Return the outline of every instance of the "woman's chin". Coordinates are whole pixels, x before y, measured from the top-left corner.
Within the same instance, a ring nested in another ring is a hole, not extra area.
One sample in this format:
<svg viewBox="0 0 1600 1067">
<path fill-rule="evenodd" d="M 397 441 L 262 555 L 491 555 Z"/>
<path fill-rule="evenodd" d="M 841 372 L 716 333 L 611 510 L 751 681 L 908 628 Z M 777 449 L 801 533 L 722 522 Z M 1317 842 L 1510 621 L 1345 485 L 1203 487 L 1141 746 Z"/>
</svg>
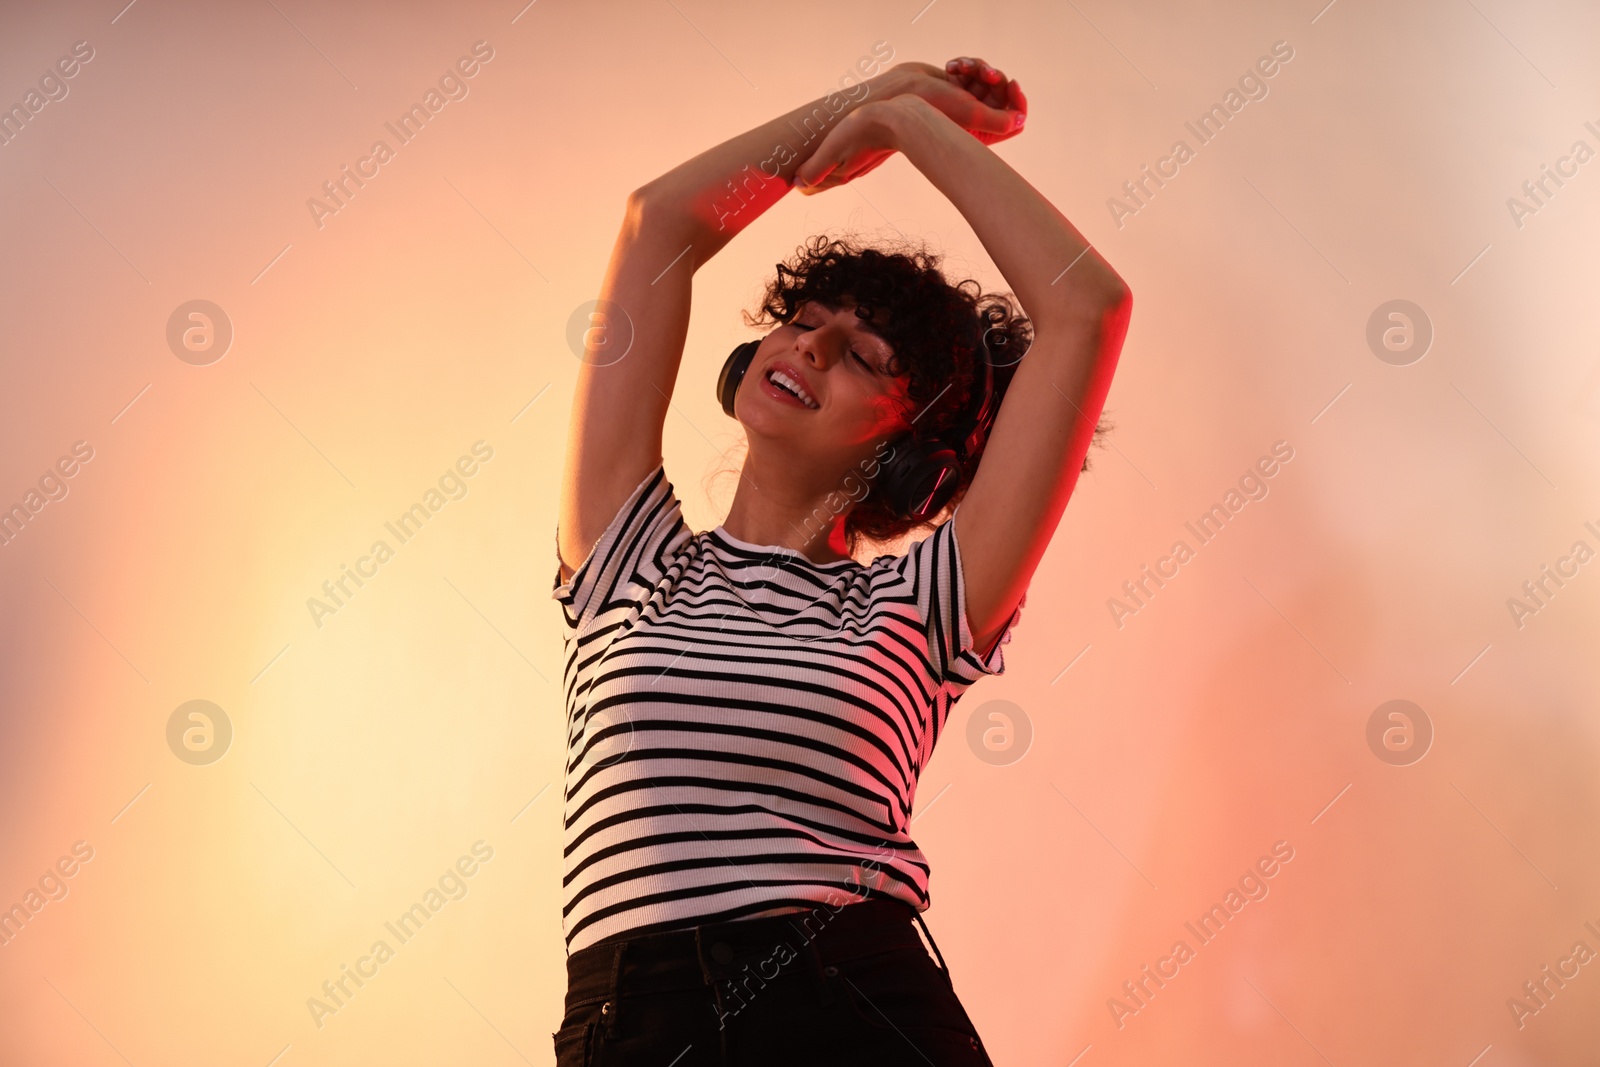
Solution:
<svg viewBox="0 0 1600 1067">
<path fill-rule="evenodd" d="M 806 423 L 802 418 L 813 413 L 801 409 L 787 410 L 779 409 L 777 402 L 763 400 L 760 405 L 760 409 L 743 411 L 740 420 L 748 436 L 765 438 L 775 442 L 800 443 L 812 440 L 818 431 L 815 427 Z"/>
</svg>

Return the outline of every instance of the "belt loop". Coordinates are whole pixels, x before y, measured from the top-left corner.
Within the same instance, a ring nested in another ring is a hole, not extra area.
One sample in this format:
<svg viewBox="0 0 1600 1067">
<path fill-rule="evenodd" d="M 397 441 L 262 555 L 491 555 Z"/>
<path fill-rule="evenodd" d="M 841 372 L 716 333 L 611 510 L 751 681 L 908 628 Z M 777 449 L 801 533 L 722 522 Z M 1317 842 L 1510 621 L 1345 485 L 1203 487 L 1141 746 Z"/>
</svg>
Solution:
<svg viewBox="0 0 1600 1067">
<path fill-rule="evenodd" d="M 620 1036 L 620 976 L 627 940 L 622 940 L 616 943 L 614 950 L 612 972 L 610 982 L 610 996 L 602 1007 L 605 1033 L 610 1037 Z"/>
<path fill-rule="evenodd" d="M 712 1009 L 718 1022 L 720 1057 L 718 1062 L 729 1063 L 730 1037 L 728 1022 L 729 1013 L 721 985 L 723 979 L 713 972 L 706 959 L 710 950 L 706 943 L 707 923 L 694 926 L 694 950 L 705 985 L 710 989 L 712 997 Z"/>
<path fill-rule="evenodd" d="M 953 981 L 948 966 L 944 960 L 931 933 L 918 910 L 912 909 L 912 917 L 921 928 L 948 983 L 953 987 Z"/>
<path fill-rule="evenodd" d="M 719 1011 L 721 1007 L 721 1000 L 720 989 L 717 984 L 717 978 L 707 963 L 708 947 L 703 936 L 705 929 L 705 924 L 694 926 L 693 931 L 696 959 L 705 985 L 713 990 Z"/>
<path fill-rule="evenodd" d="M 697 963 L 700 969 L 703 982 L 712 994 L 712 1006 L 719 1023 L 719 1031 L 725 1031 L 726 1027 L 727 1011 L 719 979 L 707 963 L 708 947 L 703 936 L 706 928 L 704 923 L 693 927 L 694 949 Z"/>
</svg>

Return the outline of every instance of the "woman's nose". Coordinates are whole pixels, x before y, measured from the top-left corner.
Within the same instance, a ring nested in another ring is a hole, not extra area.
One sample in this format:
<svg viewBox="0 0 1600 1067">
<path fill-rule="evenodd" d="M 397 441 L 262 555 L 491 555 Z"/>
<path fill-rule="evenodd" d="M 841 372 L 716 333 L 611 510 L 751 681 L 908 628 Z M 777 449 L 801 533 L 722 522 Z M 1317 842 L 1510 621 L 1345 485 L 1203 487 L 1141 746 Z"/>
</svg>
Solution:
<svg viewBox="0 0 1600 1067">
<path fill-rule="evenodd" d="M 832 338 L 822 337 L 823 328 L 805 331 L 798 340 L 799 351 L 816 365 L 825 367 L 829 361 L 833 346 Z"/>
</svg>

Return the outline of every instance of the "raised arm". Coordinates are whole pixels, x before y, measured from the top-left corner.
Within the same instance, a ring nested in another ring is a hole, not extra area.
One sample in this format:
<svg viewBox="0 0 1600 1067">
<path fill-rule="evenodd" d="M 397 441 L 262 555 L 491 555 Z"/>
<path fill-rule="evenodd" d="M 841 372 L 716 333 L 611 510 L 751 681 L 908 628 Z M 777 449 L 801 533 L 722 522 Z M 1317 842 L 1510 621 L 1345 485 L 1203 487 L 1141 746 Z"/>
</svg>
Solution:
<svg viewBox="0 0 1600 1067">
<path fill-rule="evenodd" d="M 562 581 L 582 563 L 631 491 L 662 461 L 662 432 L 687 333 L 693 273 L 791 188 L 794 174 L 842 121 L 864 104 L 908 92 L 923 92 L 973 130 L 1006 132 L 1011 116 L 942 81 L 936 68 L 909 62 L 807 103 L 691 158 L 631 193 L 600 292 L 601 310 L 620 309 L 632 324 L 632 343 L 624 359 L 609 355 L 625 337 L 625 321 L 614 312 L 591 328 L 572 409 L 558 523 Z M 893 153 L 882 151 L 868 170 Z"/>
<path fill-rule="evenodd" d="M 965 577 L 968 621 L 979 651 L 988 652 L 1022 597 L 1053 535 L 1075 484 L 1105 401 L 1131 313 L 1131 295 L 1120 277 L 1057 209 L 995 153 L 918 95 L 907 94 L 868 104 L 835 130 L 799 175 L 822 181 L 807 193 L 830 187 L 833 173 L 886 148 L 898 149 L 946 196 L 968 221 L 1034 324 L 1035 338 L 1007 390 L 981 463 L 955 519 Z"/>
<path fill-rule="evenodd" d="M 589 332 L 572 409 L 558 523 L 558 544 L 563 582 L 582 563 L 630 493 L 662 462 L 662 431 L 679 368 L 689 320 L 693 273 L 733 237 L 787 192 L 792 174 L 837 122 L 875 94 L 876 78 L 815 100 L 711 148 L 632 192 L 600 291 L 600 318 Z M 623 359 L 610 353 L 626 341 L 629 322 L 633 339 Z"/>
</svg>

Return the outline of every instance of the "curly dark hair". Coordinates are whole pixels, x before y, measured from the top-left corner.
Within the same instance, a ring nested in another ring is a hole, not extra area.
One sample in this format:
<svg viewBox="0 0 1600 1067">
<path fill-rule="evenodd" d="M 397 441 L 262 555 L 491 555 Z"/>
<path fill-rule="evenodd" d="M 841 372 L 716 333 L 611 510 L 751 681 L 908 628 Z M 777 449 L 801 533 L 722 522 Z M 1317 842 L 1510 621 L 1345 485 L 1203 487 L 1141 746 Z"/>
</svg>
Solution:
<svg viewBox="0 0 1600 1067">
<path fill-rule="evenodd" d="M 992 363 L 997 401 L 1002 399 L 1033 339 L 1033 326 L 1009 293 L 984 293 L 980 284 L 970 278 L 951 285 L 940 268 L 941 256 L 908 244 L 899 249 L 866 246 L 855 239 L 816 235 L 806 241 L 791 260 L 776 264 L 776 274 L 766 284 L 758 315 L 742 313 L 747 327 L 787 325 L 809 300 L 837 306 L 846 302 L 890 312 L 880 331 L 895 353 L 887 370 L 896 377 L 909 372 L 908 396 L 918 412 L 937 397 L 938 402 L 913 421 L 913 440 L 920 443 L 951 427 L 968 406 L 981 377 L 980 358 Z M 955 492 L 939 515 L 922 522 L 899 516 L 884 500 L 874 485 L 846 517 L 845 538 L 852 556 L 862 539 L 882 543 L 893 542 L 917 528 L 938 526 L 965 496 L 985 451 L 986 438 L 962 467 Z M 1095 429 L 1095 444 L 1112 428 L 1103 419 Z M 1082 470 L 1091 469 L 1086 455 Z"/>
</svg>

